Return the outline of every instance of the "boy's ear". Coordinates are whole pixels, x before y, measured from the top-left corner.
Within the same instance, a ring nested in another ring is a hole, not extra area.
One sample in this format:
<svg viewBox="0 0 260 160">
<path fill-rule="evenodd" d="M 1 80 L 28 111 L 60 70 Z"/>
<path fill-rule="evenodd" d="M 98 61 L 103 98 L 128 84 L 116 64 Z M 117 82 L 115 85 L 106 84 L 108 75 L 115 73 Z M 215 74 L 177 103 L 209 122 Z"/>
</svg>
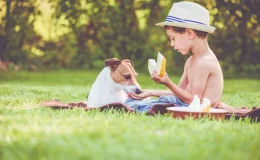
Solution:
<svg viewBox="0 0 260 160">
<path fill-rule="evenodd" d="M 190 40 L 194 39 L 196 35 L 197 34 L 193 31 L 195 30 L 189 29 L 184 30 L 186 31 Z"/>
</svg>

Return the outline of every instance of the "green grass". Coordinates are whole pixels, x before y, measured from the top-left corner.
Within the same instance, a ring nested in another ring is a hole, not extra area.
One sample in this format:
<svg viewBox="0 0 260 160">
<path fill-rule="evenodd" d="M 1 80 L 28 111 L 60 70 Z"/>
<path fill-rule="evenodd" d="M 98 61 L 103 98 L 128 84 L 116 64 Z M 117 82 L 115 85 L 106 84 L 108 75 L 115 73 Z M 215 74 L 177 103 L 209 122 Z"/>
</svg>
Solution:
<svg viewBox="0 0 260 160">
<path fill-rule="evenodd" d="M 67 102 L 86 100 L 90 87 L 99 72 L 92 71 L 90 72 L 85 71 L 63 71 L 58 72 L 53 72 L 31 73 L 27 72 L 7 73 L 0 73 L 0 160 L 23 159 L 139 159 L 231 159 L 259 159 L 260 155 L 260 125 L 247 121 L 236 121 L 232 120 L 220 121 L 204 119 L 198 120 L 189 119 L 185 120 L 172 119 L 169 115 L 152 117 L 141 114 L 131 114 L 123 112 L 117 112 L 110 110 L 104 112 L 90 111 L 86 112 L 80 109 L 66 110 L 55 110 L 40 107 L 39 103 L 45 100 L 58 99 Z M 223 100 L 225 102 L 238 107 L 245 106 L 260 106 L 260 85 L 259 80 L 237 80 L 225 80 L 225 86 Z M 162 85 L 157 85 L 152 82 L 147 75 L 139 74 L 138 80 L 143 88 L 152 88 L 163 89 Z M 171 77 L 177 83 L 180 77 Z"/>
</svg>

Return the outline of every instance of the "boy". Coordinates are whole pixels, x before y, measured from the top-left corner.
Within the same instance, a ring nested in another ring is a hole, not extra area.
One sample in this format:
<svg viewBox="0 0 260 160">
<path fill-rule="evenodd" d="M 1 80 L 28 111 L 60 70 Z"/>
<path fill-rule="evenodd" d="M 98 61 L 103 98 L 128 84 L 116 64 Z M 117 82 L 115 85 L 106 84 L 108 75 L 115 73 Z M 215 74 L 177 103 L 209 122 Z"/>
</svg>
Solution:
<svg viewBox="0 0 260 160">
<path fill-rule="evenodd" d="M 172 47 L 183 55 L 187 55 L 191 50 L 192 54 L 186 61 L 183 74 L 178 85 L 171 81 L 167 75 L 167 74 L 162 78 L 158 77 L 158 75 L 155 71 L 150 77 L 157 83 L 163 84 L 170 90 L 145 90 L 140 94 L 129 93 L 129 97 L 136 99 L 143 99 L 152 96 L 162 97 L 160 96 L 171 95 L 166 98 L 171 100 L 168 102 L 173 102 L 180 106 L 188 106 L 193 99 L 194 95 L 198 95 L 200 99 L 207 98 L 211 100 L 211 107 L 223 108 L 231 112 L 240 113 L 245 113 L 250 110 L 235 108 L 220 102 L 223 90 L 223 76 L 221 68 L 217 58 L 208 45 L 207 37 L 209 33 L 214 33 L 215 27 L 209 25 L 210 18 L 208 10 L 198 4 L 191 2 L 177 2 L 179 3 L 174 3 L 165 22 L 155 24 L 159 26 L 163 26 L 171 42 Z M 133 105 L 126 102 L 125 105 Z"/>
</svg>

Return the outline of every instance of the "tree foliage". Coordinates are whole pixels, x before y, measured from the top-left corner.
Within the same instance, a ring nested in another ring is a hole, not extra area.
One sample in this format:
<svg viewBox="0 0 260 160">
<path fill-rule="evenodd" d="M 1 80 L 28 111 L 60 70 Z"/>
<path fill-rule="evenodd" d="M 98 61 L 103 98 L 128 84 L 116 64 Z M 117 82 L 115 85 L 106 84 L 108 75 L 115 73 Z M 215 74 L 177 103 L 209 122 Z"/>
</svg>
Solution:
<svg viewBox="0 0 260 160">
<path fill-rule="evenodd" d="M 48 68 L 62 67 L 69 68 L 82 68 L 91 69 L 104 67 L 103 60 L 115 57 L 121 59 L 125 58 L 132 59 L 139 71 L 147 70 L 147 60 L 150 58 L 156 58 L 157 52 L 160 51 L 167 57 L 167 71 L 177 73 L 182 71 L 184 62 L 187 57 L 182 56 L 171 48 L 167 37 L 163 29 L 154 25 L 164 20 L 173 2 L 156 0 L 143 1 L 139 0 L 82 0 L 78 1 L 70 0 L 59 0 L 45 1 L 54 11 L 51 16 L 50 24 L 55 27 L 52 28 L 54 33 L 66 28 L 67 31 L 60 35 L 57 34 L 55 38 L 45 39 L 35 30 L 35 21 L 40 16 L 49 11 L 40 11 L 38 6 L 42 5 L 41 1 L 35 1 L 31 0 L 23 1 L 15 1 L 7 0 L 0 3 L 1 8 L 0 13 L 1 22 L 0 25 L 0 59 L 6 61 L 10 61 L 16 64 L 23 65 L 28 65 L 33 64 L 39 67 Z M 260 24 L 260 12 L 257 8 L 260 4 L 260 0 L 249 0 L 245 1 L 235 0 L 193 0 L 209 9 L 212 21 L 211 24 L 217 28 L 215 32 L 209 36 L 209 42 L 211 47 L 217 56 L 227 76 L 249 76 L 260 77 L 254 73 L 259 73 L 260 69 L 260 47 L 259 42 Z"/>
</svg>

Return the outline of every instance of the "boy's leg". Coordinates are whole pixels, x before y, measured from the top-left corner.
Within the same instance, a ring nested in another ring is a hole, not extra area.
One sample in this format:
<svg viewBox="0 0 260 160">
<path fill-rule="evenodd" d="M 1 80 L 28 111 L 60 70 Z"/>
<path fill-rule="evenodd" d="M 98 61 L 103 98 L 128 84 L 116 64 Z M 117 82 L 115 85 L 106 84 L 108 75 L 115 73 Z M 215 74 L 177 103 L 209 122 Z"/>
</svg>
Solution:
<svg viewBox="0 0 260 160">
<path fill-rule="evenodd" d="M 234 107 L 229 105 L 222 102 L 221 102 L 215 107 L 218 108 L 222 108 L 232 113 L 236 113 L 245 114 L 250 111 L 252 110 L 248 109 L 240 108 L 236 108 Z"/>
</svg>

